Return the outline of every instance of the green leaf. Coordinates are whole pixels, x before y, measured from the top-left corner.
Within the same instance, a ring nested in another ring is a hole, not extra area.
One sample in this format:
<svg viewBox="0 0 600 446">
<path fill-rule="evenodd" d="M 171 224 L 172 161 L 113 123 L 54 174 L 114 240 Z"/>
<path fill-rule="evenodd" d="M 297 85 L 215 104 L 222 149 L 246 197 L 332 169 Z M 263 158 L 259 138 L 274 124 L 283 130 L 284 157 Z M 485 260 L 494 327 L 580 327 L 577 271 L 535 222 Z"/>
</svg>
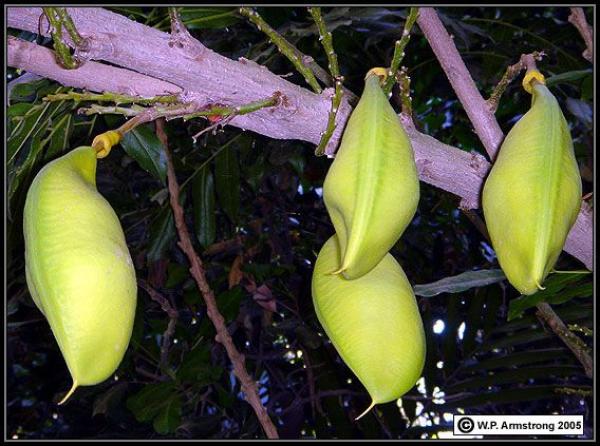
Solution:
<svg viewBox="0 0 600 446">
<path fill-rule="evenodd" d="M 121 144 L 127 154 L 137 161 L 142 168 L 159 180 L 165 185 L 166 179 L 166 173 L 167 169 L 166 156 L 162 144 L 149 126 L 145 125 L 136 128 L 123 137 Z"/>
<path fill-rule="evenodd" d="M 218 366 L 211 366 L 210 345 L 202 345 L 192 350 L 186 354 L 179 369 L 177 371 L 177 379 L 179 380 L 192 382 L 194 386 L 203 387 L 218 381 L 223 373 L 223 368 Z"/>
<path fill-rule="evenodd" d="M 32 107 L 23 118 L 13 129 L 13 131 L 7 139 L 7 163 L 11 163 L 25 144 L 27 140 L 40 130 L 41 126 L 40 123 L 44 115 L 50 106 L 50 103 L 41 106 Z"/>
<path fill-rule="evenodd" d="M 227 323 L 232 322 L 238 315 L 242 298 L 244 296 L 244 292 L 240 286 L 236 286 L 218 295 L 216 299 L 218 308 L 221 313 L 225 319 Z"/>
<path fill-rule="evenodd" d="M 228 146 L 222 150 L 215 159 L 215 173 L 216 187 L 219 201 L 225 212 L 233 222 L 237 222 L 240 205 L 240 175 L 237 154 L 234 146 Z"/>
<path fill-rule="evenodd" d="M 148 422 L 153 421 L 154 428 L 158 433 L 165 434 L 174 432 L 181 422 L 181 399 L 173 381 L 169 381 L 155 384 L 148 384 L 139 392 L 128 399 L 126 404 L 128 408 L 139 422 Z"/>
<path fill-rule="evenodd" d="M 535 306 L 541 302 L 553 303 L 556 304 L 565 302 L 576 297 L 590 297 L 593 291 L 591 282 L 574 286 L 575 283 L 589 275 L 585 273 L 561 274 L 555 274 L 549 276 L 545 283 L 546 289 L 537 292 L 531 295 L 523 295 L 518 298 L 511 300 L 509 304 L 508 319 L 510 321 L 522 315 L 524 311 Z"/>
<path fill-rule="evenodd" d="M 169 263 L 168 268 L 167 279 L 165 284 L 165 288 L 174 288 L 183 282 L 190 277 L 189 267 L 185 266 L 175 263 Z"/>
<path fill-rule="evenodd" d="M 176 392 L 175 383 L 172 381 L 158 383 L 145 385 L 143 389 L 134 395 L 128 398 L 126 405 L 131 411 L 139 422 L 148 422 L 153 420 L 161 411 L 165 407 Z"/>
<path fill-rule="evenodd" d="M 52 127 L 50 138 L 50 143 L 44 158 L 48 160 L 51 159 L 60 154 L 69 148 L 69 142 L 73 129 L 73 115 L 69 113 L 62 116 L 56 124 Z"/>
<path fill-rule="evenodd" d="M 147 257 L 150 262 L 154 262 L 162 259 L 170 247 L 175 237 L 175 225 L 172 211 L 169 206 L 165 206 L 160 212 L 157 218 L 150 226 L 150 240 L 148 248 Z"/>
<path fill-rule="evenodd" d="M 92 416 L 100 414 L 105 415 L 109 415 L 112 410 L 116 408 L 123 398 L 126 392 L 128 385 L 126 382 L 119 382 L 111 387 L 105 392 L 99 395 L 95 400 L 93 404 L 93 409 Z"/>
<path fill-rule="evenodd" d="M 473 288 L 485 286 L 505 280 L 505 276 L 501 269 L 495 269 L 491 270 L 486 270 L 470 271 L 454 276 L 448 277 L 432 283 L 414 286 L 414 291 L 417 296 L 430 297 L 443 293 L 459 293 Z"/>
<path fill-rule="evenodd" d="M 44 78 L 28 82 L 20 83 L 16 85 L 11 89 L 10 94 L 10 102 L 31 102 L 35 99 L 38 92 L 40 90 L 51 85 L 51 83 L 48 79 Z"/>
<path fill-rule="evenodd" d="M 589 69 L 583 70 L 575 70 L 566 72 L 546 78 L 546 86 L 551 87 L 563 83 L 575 82 L 588 77 L 592 77 L 593 70 Z"/>
<path fill-rule="evenodd" d="M 212 7 L 200 8 L 195 7 L 193 8 L 183 8 L 180 12 L 180 17 L 182 21 L 188 29 L 216 29 L 225 28 L 234 24 L 239 20 L 237 13 L 237 9 Z"/>
<path fill-rule="evenodd" d="M 215 195 L 214 188 L 214 180 L 211 172 L 209 166 L 205 165 L 194 178 L 192 185 L 194 228 L 196 236 L 201 246 L 206 247 L 213 243 L 216 237 Z"/>
<path fill-rule="evenodd" d="M 171 397 L 160 411 L 154 420 L 153 426 L 156 432 L 164 435 L 169 433 L 173 433 L 181 423 L 181 417 L 182 407 L 181 398 L 177 395 Z"/>
</svg>

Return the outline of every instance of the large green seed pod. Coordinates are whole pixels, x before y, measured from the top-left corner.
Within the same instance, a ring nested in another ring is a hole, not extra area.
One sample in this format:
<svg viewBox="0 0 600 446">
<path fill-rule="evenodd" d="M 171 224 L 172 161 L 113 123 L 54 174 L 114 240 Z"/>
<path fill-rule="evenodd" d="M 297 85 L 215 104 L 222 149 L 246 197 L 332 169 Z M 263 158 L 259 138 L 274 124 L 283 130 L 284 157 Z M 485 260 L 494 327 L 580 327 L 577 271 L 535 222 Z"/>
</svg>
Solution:
<svg viewBox="0 0 600 446">
<path fill-rule="evenodd" d="M 367 76 L 364 90 L 359 102 L 348 121 L 337 155 L 328 172 L 323 187 L 324 201 L 340 241 L 342 252 L 341 264 L 335 266 L 331 272 L 341 273 L 348 279 L 355 279 L 367 273 L 380 262 L 397 241 L 415 214 L 419 198 L 419 181 L 411 143 L 381 87 L 377 69 L 373 69 Z"/>
<path fill-rule="evenodd" d="M 73 380 L 73 387 L 62 402 L 70 396 L 77 386 L 96 384 L 106 379 L 116 370 L 124 355 L 130 339 L 134 318 L 137 289 L 135 271 L 119 220 L 110 205 L 97 191 L 95 181 L 97 158 L 93 147 L 80 147 L 45 166 L 33 181 L 27 195 L 24 213 L 24 225 L 26 276 L 28 287 L 35 303 L 47 319 L 60 348 Z"/>
<path fill-rule="evenodd" d="M 338 275 L 329 274 L 339 263 L 341 252 L 337 238 L 333 236 L 323 246 L 318 256 L 313 273 L 312 284 L 313 301 L 318 318 L 328 336 L 344 361 L 366 388 L 372 399 L 372 404 L 363 414 L 369 411 L 374 405 L 395 400 L 412 388 L 421 375 L 425 358 L 425 337 L 421 318 L 412 288 L 400 266 L 391 254 L 386 254 L 380 263 L 368 273 L 357 279 L 348 280 Z"/>
<path fill-rule="evenodd" d="M 531 109 L 515 124 L 506 137 L 484 186 L 482 200 L 484 215 L 492 243 L 500 264 L 510 283 L 523 294 L 530 295 L 542 288 L 542 283 L 555 264 L 564 244 L 569 231 L 576 219 L 581 205 L 582 184 L 568 125 L 555 98 L 543 82 L 543 76 L 535 70 L 526 76 L 523 87 L 533 95 Z"/>
</svg>

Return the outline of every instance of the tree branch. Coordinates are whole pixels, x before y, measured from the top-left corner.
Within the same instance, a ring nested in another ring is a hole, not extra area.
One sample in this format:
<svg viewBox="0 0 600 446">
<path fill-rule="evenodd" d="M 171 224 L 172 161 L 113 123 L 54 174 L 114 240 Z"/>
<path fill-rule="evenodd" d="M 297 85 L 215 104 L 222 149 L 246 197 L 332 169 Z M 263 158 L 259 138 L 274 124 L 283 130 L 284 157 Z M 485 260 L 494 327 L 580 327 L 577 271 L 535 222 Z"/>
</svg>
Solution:
<svg viewBox="0 0 600 446">
<path fill-rule="evenodd" d="M 593 29 L 587 22 L 583 8 L 579 7 L 571 7 L 571 13 L 568 18 L 568 21 L 574 25 L 577 29 L 581 35 L 586 45 L 586 49 L 583 51 L 582 56 L 589 61 L 593 63 Z"/>
<path fill-rule="evenodd" d="M 181 86 L 121 68 L 90 61 L 75 70 L 64 70 L 56 63 L 52 51 L 32 43 L 9 37 L 8 42 L 8 65 L 53 79 L 63 84 L 98 92 L 111 91 L 136 96 L 150 97 L 166 94 L 177 94 L 183 91 Z M 459 196 L 462 200 L 461 207 L 468 209 L 478 208 L 480 191 L 490 165 L 480 154 L 472 154 L 445 144 L 417 131 L 409 118 L 400 117 L 411 139 L 421 180 Z M 231 121 L 232 125 L 252 130 L 277 139 L 299 139 L 317 144 L 320 139 L 320 131 L 327 127 L 327 118 L 330 107 L 330 96 L 318 96 L 297 86 L 285 87 L 294 94 L 296 99 L 309 98 L 308 105 L 315 104 L 314 97 L 320 99 L 320 105 L 310 112 L 306 109 L 293 115 L 292 125 L 268 109 L 237 117 Z M 590 208 L 584 205 L 567 239 L 564 250 L 582 261 L 589 270 L 593 269 L 593 216 Z M 206 82 L 197 84 L 206 89 L 203 95 L 210 98 L 217 94 L 237 98 L 234 105 L 242 104 L 238 86 L 232 87 L 223 86 L 214 76 Z M 29 16 L 36 16 L 30 10 L 42 10 L 38 8 L 14 8 L 8 8 L 9 26 L 25 29 L 31 27 L 35 33 L 38 25 L 31 25 Z M 339 142 L 339 132 L 343 129 L 351 111 L 347 101 L 343 101 L 336 118 L 336 131 L 333 138 Z M 257 81 L 256 72 L 258 65 L 253 63 L 245 64 L 229 60 L 231 64 L 236 64 L 236 75 L 252 78 L 251 82 Z M 130 26 L 140 26 L 152 34 L 157 33 L 168 41 L 168 35 L 121 17 L 118 24 L 119 33 L 128 35 Z M 70 7 L 69 11 L 82 32 L 79 21 L 86 22 L 86 18 L 81 18 L 81 12 L 74 13 Z M 160 68 L 164 64 L 156 49 L 155 54 L 146 63 L 158 60 Z M 261 74 L 262 82 L 281 81 L 278 76 L 266 77 Z M 262 85 L 257 89 L 263 92 L 284 91 Z M 195 96 L 186 92 L 182 99 L 193 100 Z M 181 58 L 181 54 L 168 50 L 173 58 Z M 93 31 L 106 29 L 108 21 Z M 329 155 L 334 154 L 335 146 L 330 145 Z M 181 68 L 184 74 L 189 71 L 190 67 Z M 121 54 L 120 47 L 115 47 L 114 52 Z M 482 107 L 487 103 L 480 96 Z M 254 95 L 255 100 L 266 98 Z M 485 111 L 489 115 L 496 122 L 490 111 Z M 302 91 L 300 96 L 292 91 Z M 252 121 L 254 125 L 242 125 Z M 84 8 L 87 12 L 95 8 Z M 268 70 L 260 68 L 261 73 Z M 143 44 L 147 41 L 139 38 Z M 247 121 L 240 122 L 241 117 Z M 152 72 L 159 70 L 153 67 Z"/>
<path fill-rule="evenodd" d="M 489 112 L 485 101 L 478 91 L 477 87 L 459 53 L 452 38 L 447 31 L 433 8 L 420 8 L 417 23 L 423 32 L 467 114 L 487 152 L 492 161 L 504 137 L 503 133 L 493 114 Z"/>
<path fill-rule="evenodd" d="M 177 35 L 173 40 L 169 34 L 131 20 L 124 16 L 99 8 L 66 8 L 86 44 L 76 49 L 77 56 L 84 60 L 102 60 L 176 85 L 184 91 L 181 98 L 183 102 L 195 102 L 202 106 L 215 103 L 227 105 L 247 104 L 271 96 L 278 90 L 285 99 L 279 108 L 262 110 L 247 116 L 237 116 L 231 120 L 231 125 L 278 139 L 298 139 L 318 144 L 321 133 L 327 129 L 326 117 L 329 110 L 333 88 L 327 88 L 320 94 L 315 94 L 272 73 L 265 67 L 243 58 L 235 61 L 212 51 L 196 40 L 181 40 Z M 7 12 L 7 25 L 13 28 L 39 33 L 39 20 L 43 9 L 34 7 L 8 7 Z M 340 106 L 336 120 L 338 124 L 331 139 L 333 152 L 337 146 L 344 127 L 338 123 L 345 123 L 352 108 L 344 97 Z M 73 47 L 72 42 L 67 34 L 64 41 Z M 298 121 L 311 124 L 299 127 Z M 48 31 L 42 28 L 43 35 L 48 36 Z"/>
<path fill-rule="evenodd" d="M 190 271 L 202 295 L 207 307 L 207 315 L 215 327 L 217 333 L 215 340 L 224 346 L 233 367 L 233 372 L 240 382 L 241 388 L 248 402 L 252 407 L 260 423 L 268 438 L 273 439 L 279 438 L 276 429 L 260 399 L 256 383 L 248 373 L 245 367 L 245 358 L 236 348 L 229 333 L 224 319 L 218 309 L 214 294 L 207 281 L 201 259 L 195 251 L 185 220 L 183 209 L 179 203 L 179 189 L 162 120 L 157 120 L 157 135 L 163 144 L 167 161 L 167 173 L 169 194 L 179 240 L 178 245 L 187 256 L 190 263 Z"/>
<path fill-rule="evenodd" d="M 591 379 L 593 376 L 593 361 L 587 350 L 585 343 L 578 337 L 570 331 L 548 303 L 542 302 L 537 305 L 537 316 L 547 324 L 555 334 L 557 334 L 561 339 L 573 353 L 582 365 L 584 369 L 586 376 Z"/>
</svg>

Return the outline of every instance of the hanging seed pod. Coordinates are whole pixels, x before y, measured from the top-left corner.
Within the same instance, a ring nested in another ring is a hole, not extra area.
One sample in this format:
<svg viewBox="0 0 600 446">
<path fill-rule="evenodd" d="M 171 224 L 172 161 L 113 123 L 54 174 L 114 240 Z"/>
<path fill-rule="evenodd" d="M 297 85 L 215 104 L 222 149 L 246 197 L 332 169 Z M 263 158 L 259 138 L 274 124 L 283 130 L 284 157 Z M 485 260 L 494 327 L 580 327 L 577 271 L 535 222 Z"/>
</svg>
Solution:
<svg viewBox="0 0 600 446">
<path fill-rule="evenodd" d="M 96 149 L 89 147 L 80 147 L 45 166 L 34 179 L 28 192 L 24 212 L 24 225 L 26 276 L 28 287 L 35 303 L 47 319 L 65 360 L 73 380 L 73 386 L 61 403 L 65 401 L 79 385 L 95 385 L 105 380 L 116 370 L 128 346 L 133 326 L 137 288 L 135 272 L 119 220 L 109 203 L 97 192 L 95 180 L 97 159 Z"/>
<path fill-rule="evenodd" d="M 531 109 L 516 123 L 505 138 L 483 189 L 482 200 L 484 215 L 492 243 L 500 264 L 510 283 L 523 294 L 530 295 L 541 289 L 545 278 L 554 266 L 563 247 L 569 231 L 576 219 L 581 205 L 582 184 L 568 125 L 554 96 L 545 85 L 543 76 L 533 69 L 525 77 L 523 83 L 524 89 L 533 95 Z"/>
<path fill-rule="evenodd" d="M 364 91 L 347 124 L 337 155 L 328 172 L 323 187 L 324 200 L 339 239 L 342 251 L 341 264 L 332 269 L 331 273 L 341 274 L 348 279 L 355 279 L 369 272 L 382 260 L 397 241 L 415 214 L 419 198 L 419 182 L 411 143 L 380 85 L 379 73 L 383 69 L 373 69 L 367 75 Z"/>
<path fill-rule="evenodd" d="M 344 361 L 366 388 L 372 399 L 372 404 L 361 416 L 367 413 L 374 405 L 395 400 L 412 388 L 421 375 L 425 357 L 425 337 L 421 318 L 412 288 L 400 266 L 391 254 L 386 254 L 380 263 L 368 273 L 354 280 L 347 280 L 340 276 L 328 274 L 339 264 L 341 251 L 337 237 L 333 236 L 323 246 L 318 256 L 313 273 L 312 284 L 313 301 L 318 318 L 329 338 Z"/>
</svg>

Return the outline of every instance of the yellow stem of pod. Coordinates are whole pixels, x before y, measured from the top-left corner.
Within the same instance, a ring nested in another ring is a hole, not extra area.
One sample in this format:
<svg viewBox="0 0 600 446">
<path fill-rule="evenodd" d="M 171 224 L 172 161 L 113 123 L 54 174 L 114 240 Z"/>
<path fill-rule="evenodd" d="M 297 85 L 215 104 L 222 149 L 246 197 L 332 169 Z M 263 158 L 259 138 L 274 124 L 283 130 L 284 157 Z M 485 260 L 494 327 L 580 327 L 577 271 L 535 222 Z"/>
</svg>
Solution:
<svg viewBox="0 0 600 446">
<path fill-rule="evenodd" d="M 122 138 L 122 134 L 118 131 L 111 130 L 96 136 L 92 142 L 92 146 L 96 151 L 96 157 L 99 159 L 108 156 L 112 147 L 119 143 Z"/>
<path fill-rule="evenodd" d="M 58 401 L 58 405 L 61 405 L 65 403 L 72 395 L 77 388 L 78 387 L 78 383 L 77 380 L 74 380 L 71 388 L 63 398 L 59 403 Z"/>
<path fill-rule="evenodd" d="M 538 82 L 545 85 L 545 79 L 544 75 L 537 70 L 533 69 L 527 71 L 523 79 L 522 84 L 523 88 L 530 94 L 533 94 L 533 90 L 532 85 L 533 82 Z"/>
<path fill-rule="evenodd" d="M 376 67 L 371 69 L 366 73 L 365 80 L 369 77 L 373 75 L 379 76 L 380 80 L 380 84 L 382 84 L 387 80 L 388 76 L 388 69 L 386 68 L 380 67 Z"/>
</svg>

